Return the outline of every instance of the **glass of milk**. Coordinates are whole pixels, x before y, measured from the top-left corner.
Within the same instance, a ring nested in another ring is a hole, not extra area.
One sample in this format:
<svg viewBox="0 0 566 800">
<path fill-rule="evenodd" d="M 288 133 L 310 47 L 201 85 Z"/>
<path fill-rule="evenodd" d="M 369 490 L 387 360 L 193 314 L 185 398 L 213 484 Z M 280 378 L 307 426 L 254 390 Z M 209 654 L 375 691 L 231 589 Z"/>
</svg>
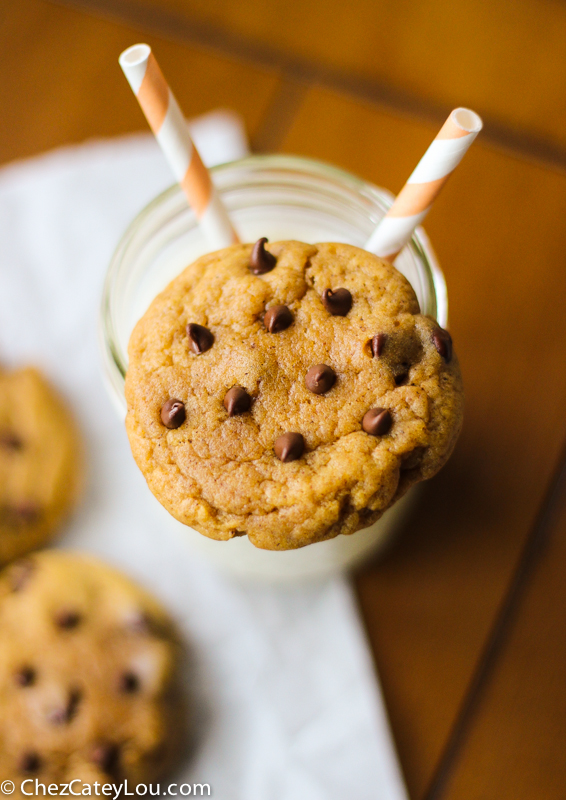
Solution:
<svg viewBox="0 0 566 800">
<path fill-rule="evenodd" d="M 331 165 L 310 159 L 283 155 L 249 157 L 213 168 L 213 177 L 242 241 L 253 242 L 265 235 L 272 242 L 291 239 L 312 243 L 330 241 L 363 246 L 393 200 L 391 193 Z M 101 316 L 101 344 L 106 382 L 118 413 L 125 416 L 124 380 L 127 367 L 127 346 L 132 329 L 158 293 L 189 264 L 212 249 L 204 237 L 180 187 L 175 185 L 157 197 L 134 219 L 118 246 L 110 264 L 104 288 Z M 357 533 L 310 545 L 296 550 L 277 552 L 257 549 L 244 536 L 221 542 L 212 540 L 171 518 L 171 523 L 185 530 L 189 545 L 224 569 L 238 576 L 273 581 L 317 578 L 349 568 L 376 552 L 387 541 L 414 499 L 414 487 L 372 526 Z M 409 280 L 417 295 L 422 313 L 435 317 L 443 328 L 447 321 L 447 297 L 445 281 L 425 232 L 420 227 L 394 264 Z"/>
</svg>

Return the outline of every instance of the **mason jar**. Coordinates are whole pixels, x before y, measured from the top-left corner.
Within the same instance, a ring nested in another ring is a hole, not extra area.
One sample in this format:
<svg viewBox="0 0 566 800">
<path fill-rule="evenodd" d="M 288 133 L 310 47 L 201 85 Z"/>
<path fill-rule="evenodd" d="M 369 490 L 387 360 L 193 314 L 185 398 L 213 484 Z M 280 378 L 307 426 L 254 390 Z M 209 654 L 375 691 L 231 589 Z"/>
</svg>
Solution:
<svg viewBox="0 0 566 800">
<path fill-rule="evenodd" d="M 212 168 L 212 176 L 242 241 L 253 242 L 265 235 L 272 242 L 291 239 L 312 243 L 328 241 L 348 243 L 362 248 L 393 201 L 391 193 L 338 168 L 312 159 L 282 155 L 253 156 Z M 108 270 L 103 293 L 100 334 L 105 380 L 118 413 L 125 417 L 124 381 L 128 363 L 127 346 L 133 328 L 157 294 L 190 263 L 212 249 L 205 239 L 179 185 L 174 185 L 154 199 L 132 222 L 115 251 Z M 277 552 L 258 549 L 244 536 L 226 541 L 212 540 L 170 517 L 170 522 L 184 529 L 189 545 L 222 568 L 240 576 L 268 580 L 311 579 L 350 568 L 376 552 L 388 540 L 412 502 L 418 487 L 414 487 L 369 528 L 295 550 Z M 394 264 L 412 284 L 423 314 L 431 315 L 444 327 L 447 321 L 447 296 L 444 278 L 426 234 L 419 227 Z"/>
</svg>

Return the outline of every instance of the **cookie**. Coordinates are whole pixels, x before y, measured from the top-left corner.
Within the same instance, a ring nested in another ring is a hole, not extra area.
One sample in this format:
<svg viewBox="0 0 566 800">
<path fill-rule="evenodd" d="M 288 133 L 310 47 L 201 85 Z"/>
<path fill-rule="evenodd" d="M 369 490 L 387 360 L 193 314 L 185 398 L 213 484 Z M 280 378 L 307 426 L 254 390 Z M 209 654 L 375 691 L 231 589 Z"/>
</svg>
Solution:
<svg viewBox="0 0 566 800">
<path fill-rule="evenodd" d="M 0 373 L 0 566 L 44 544 L 54 536 L 62 519 L 74 504 L 81 484 L 81 472 L 79 438 L 70 414 L 59 398 L 35 369 L 28 368 L 8 373 Z"/>
<path fill-rule="evenodd" d="M 450 455 L 461 427 L 463 406 L 461 376 L 449 334 L 421 312 L 412 286 L 393 266 L 361 249 L 343 244 L 284 241 L 266 247 L 271 258 L 262 258 L 263 243 L 236 245 L 204 256 L 188 267 L 156 298 L 131 335 L 126 390 L 128 409 L 126 426 L 133 454 L 153 493 L 175 518 L 212 538 L 223 540 L 246 534 L 254 545 L 268 549 L 291 549 L 368 527 L 414 483 L 434 475 Z"/>
<path fill-rule="evenodd" d="M 179 651 L 171 621 L 158 602 L 119 573 L 93 559 L 61 551 L 43 551 L 9 565 L 0 576 L 0 780 L 13 780 L 18 788 L 27 777 L 45 783 L 65 783 L 77 778 L 87 783 L 129 780 L 130 786 L 154 780 L 170 767 L 181 743 L 182 709 L 176 687 L 176 673 Z"/>
</svg>

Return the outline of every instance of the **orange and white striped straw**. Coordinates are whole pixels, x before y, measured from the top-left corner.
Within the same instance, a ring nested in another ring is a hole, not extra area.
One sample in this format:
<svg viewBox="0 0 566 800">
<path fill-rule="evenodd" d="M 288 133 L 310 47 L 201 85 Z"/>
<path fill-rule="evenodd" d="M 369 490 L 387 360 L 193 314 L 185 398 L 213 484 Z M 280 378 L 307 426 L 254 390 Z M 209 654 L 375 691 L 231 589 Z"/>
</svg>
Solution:
<svg viewBox="0 0 566 800">
<path fill-rule="evenodd" d="M 197 217 L 204 234 L 213 246 L 220 248 L 240 241 L 208 172 L 190 137 L 186 121 L 174 96 L 170 89 L 148 44 L 136 44 L 124 51 L 119 58 L 120 65 L 163 152 L 175 176 L 185 193 L 189 204 Z"/>
<path fill-rule="evenodd" d="M 447 179 L 461 160 L 483 126 L 482 120 L 475 112 L 465 108 L 458 108 L 453 110 L 388 211 L 366 244 L 364 248 L 393 263 L 398 254 L 410 240 L 416 227 L 422 222 Z"/>
</svg>

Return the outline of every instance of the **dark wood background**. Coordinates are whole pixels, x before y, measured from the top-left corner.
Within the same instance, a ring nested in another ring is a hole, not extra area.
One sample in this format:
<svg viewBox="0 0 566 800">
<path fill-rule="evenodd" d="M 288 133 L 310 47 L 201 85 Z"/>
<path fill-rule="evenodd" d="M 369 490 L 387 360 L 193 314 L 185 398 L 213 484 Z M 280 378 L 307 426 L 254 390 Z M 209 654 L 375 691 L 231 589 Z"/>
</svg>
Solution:
<svg viewBox="0 0 566 800">
<path fill-rule="evenodd" d="M 147 128 L 117 64 L 117 55 L 139 40 L 150 42 L 188 117 L 224 105 L 243 113 L 255 150 L 301 153 L 331 161 L 398 192 L 452 106 L 469 105 L 484 117 L 485 129 L 431 211 L 426 223 L 448 280 L 452 331 L 468 388 L 465 428 L 450 464 L 431 482 L 397 542 L 379 562 L 363 569 L 355 580 L 360 601 L 412 800 L 562 800 L 566 795 L 566 450 L 566 310 L 566 5 L 558 0 L 395 0 L 296 0 L 160 0 L 20 0 L 0 2 L 0 163 L 65 144 Z"/>
</svg>

